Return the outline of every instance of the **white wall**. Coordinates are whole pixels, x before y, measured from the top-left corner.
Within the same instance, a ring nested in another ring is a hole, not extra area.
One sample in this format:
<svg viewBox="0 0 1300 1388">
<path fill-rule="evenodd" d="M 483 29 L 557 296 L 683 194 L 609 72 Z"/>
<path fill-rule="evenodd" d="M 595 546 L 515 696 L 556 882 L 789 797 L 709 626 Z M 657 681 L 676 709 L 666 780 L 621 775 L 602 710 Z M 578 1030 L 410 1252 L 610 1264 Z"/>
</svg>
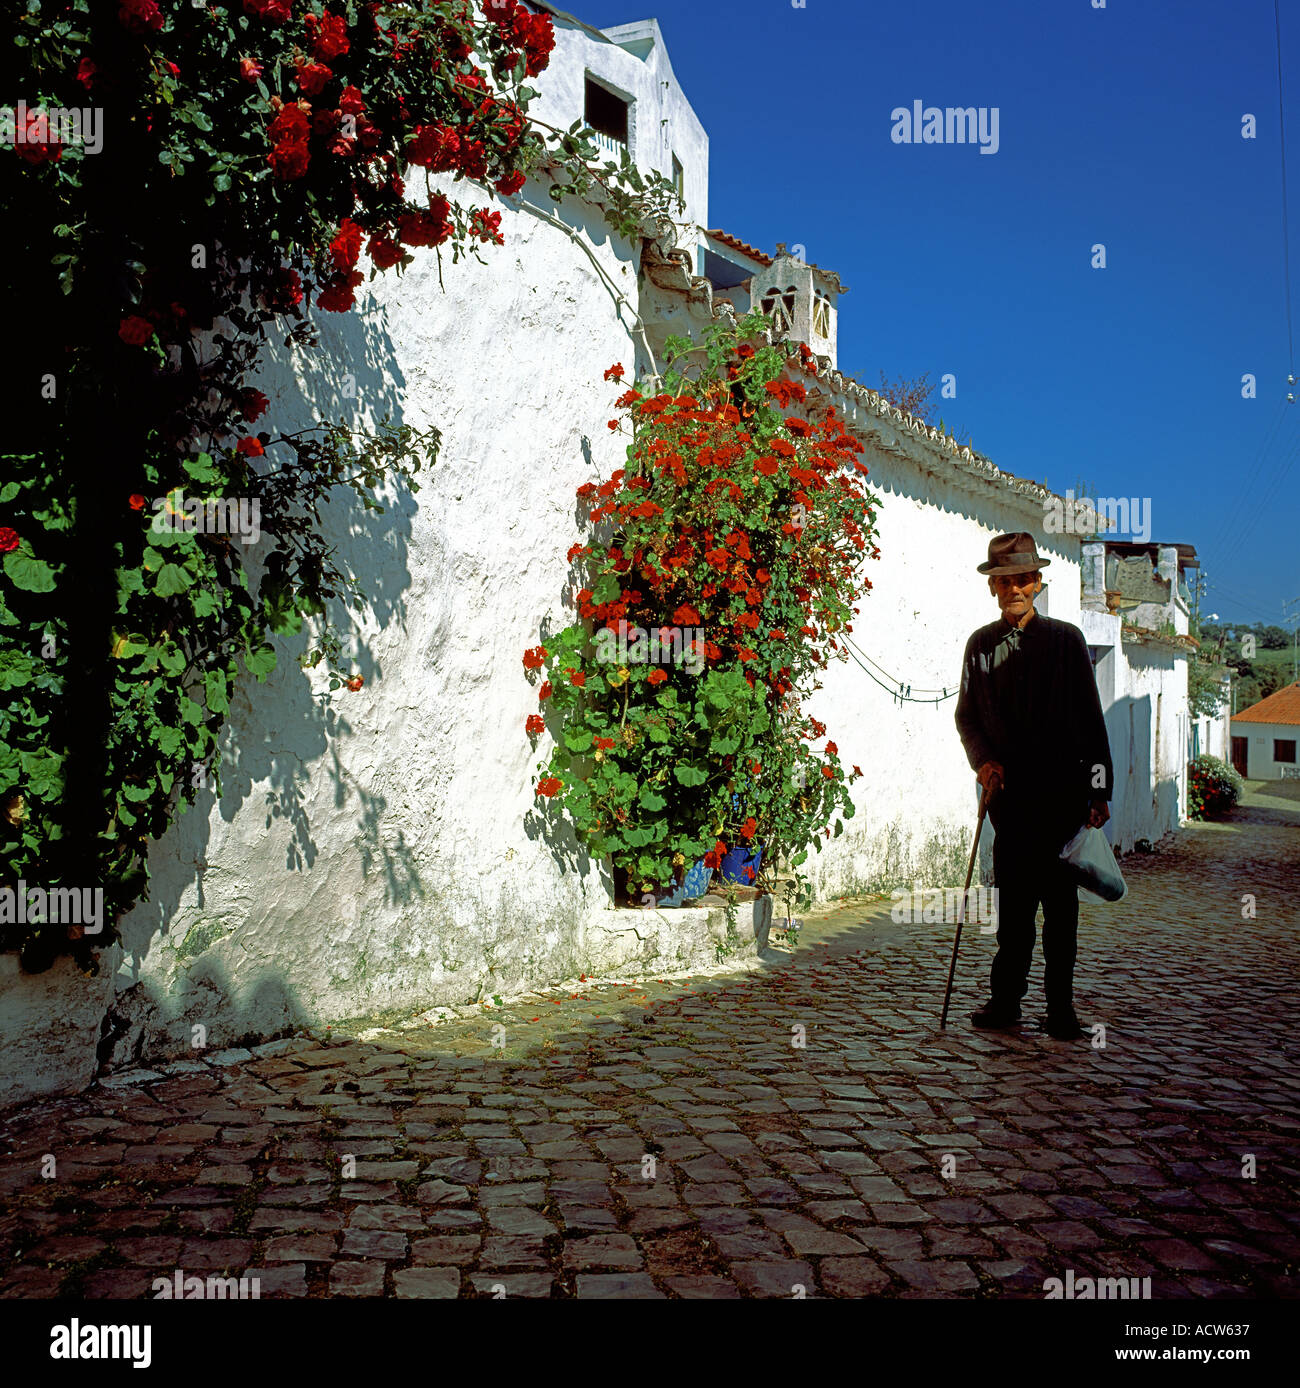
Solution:
<svg viewBox="0 0 1300 1388">
<path fill-rule="evenodd" d="M 1300 756 L 1300 728 L 1293 724 L 1269 724 L 1239 721 L 1232 724 L 1232 732 L 1237 736 L 1248 737 L 1247 752 L 1248 779 L 1277 780 L 1300 769 L 1300 762 L 1282 762 L 1274 758 L 1274 740 L 1282 740 L 1296 743 L 1297 756 Z"/>
</svg>

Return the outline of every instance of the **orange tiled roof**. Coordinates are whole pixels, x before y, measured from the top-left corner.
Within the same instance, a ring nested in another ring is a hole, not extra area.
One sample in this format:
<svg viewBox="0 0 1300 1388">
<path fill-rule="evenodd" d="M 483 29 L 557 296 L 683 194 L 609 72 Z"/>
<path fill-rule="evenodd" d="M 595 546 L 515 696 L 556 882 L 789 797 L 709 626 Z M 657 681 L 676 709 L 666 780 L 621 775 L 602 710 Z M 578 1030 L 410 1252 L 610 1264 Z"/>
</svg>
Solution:
<svg viewBox="0 0 1300 1388">
<path fill-rule="evenodd" d="M 1285 725 L 1300 725 L 1300 681 L 1280 689 L 1243 711 L 1232 716 L 1231 723 L 1240 722 Z"/>
<path fill-rule="evenodd" d="M 707 235 L 727 245 L 760 262 L 765 266 L 770 266 L 773 262 L 773 257 L 731 235 L 720 229 L 706 229 Z"/>
</svg>

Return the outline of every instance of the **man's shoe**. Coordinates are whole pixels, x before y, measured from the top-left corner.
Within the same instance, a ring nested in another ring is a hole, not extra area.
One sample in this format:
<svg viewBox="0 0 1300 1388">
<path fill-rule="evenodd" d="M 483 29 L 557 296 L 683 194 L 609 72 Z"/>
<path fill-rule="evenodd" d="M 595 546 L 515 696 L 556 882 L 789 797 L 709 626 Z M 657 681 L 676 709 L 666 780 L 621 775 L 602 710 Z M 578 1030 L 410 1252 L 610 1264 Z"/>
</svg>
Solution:
<svg viewBox="0 0 1300 1388">
<path fill-rule="evenodd" d="M 1021 1010 L 1018 1002 L 1008 1007 L 991 1000 L 971 1016 L 971 1023 L 975 1028 L 996 1030 L 1012 1028 L 1021 1020 Z"/>
<path fill-rule="evenodd" d="M 1043 1028 L 1052 1038 L 1066 1041 L 1080 1039 L 1087 1034 L 1073 1010 L 1066 1012 L 1049 1012 L 1043 1023 Z"/>
</svg>

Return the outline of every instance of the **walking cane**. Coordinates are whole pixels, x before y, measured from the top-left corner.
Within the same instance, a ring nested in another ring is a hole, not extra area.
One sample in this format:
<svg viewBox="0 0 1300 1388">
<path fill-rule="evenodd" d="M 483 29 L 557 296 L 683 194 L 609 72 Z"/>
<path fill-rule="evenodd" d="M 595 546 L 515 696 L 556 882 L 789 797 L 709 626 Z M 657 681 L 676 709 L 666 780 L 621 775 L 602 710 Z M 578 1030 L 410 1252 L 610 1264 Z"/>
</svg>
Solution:
<svg viewBox="0 0 1300 1388">
<path fill-rule="evenodd" d="M 940 1024 L 942 1030 L 945 1026 L 952 990 L 965 911 L 966 903 L 987 806 L 988 790 L 986 785 L 982 790 L 979 806 L 979 814 L 967 872 L 965 885 L 959 905 L 956 936 L 954 942 Z"/>
</svg>

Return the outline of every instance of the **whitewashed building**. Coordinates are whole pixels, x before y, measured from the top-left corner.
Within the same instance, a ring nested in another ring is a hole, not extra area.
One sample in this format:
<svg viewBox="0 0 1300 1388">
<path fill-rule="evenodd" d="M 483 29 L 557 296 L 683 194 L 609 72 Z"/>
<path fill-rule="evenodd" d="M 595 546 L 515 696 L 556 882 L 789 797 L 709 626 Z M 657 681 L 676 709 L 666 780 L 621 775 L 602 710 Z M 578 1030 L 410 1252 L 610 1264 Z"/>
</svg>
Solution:
<svg viewBox="0 0 1300 1388">
<path fill-rule="evenodd" d="M 1300 681 L 1284 687 L 1231 717 L 1232 742 L 1236 744 L 1234 762 L 1248 779 L 1272 780 L 1300 778 Z"/>
<path fill-rule="evenodd" d="M 855 632 L 856 660 L 830 670 L 812 704 L 847 763 L 863 767 L 849 831 L 812 863 L 819 894 L 960 882 L 977 796 L 952 718 L 964 641 L 998 612 L 978 566 L 994 534 L 1028 529 L 1051 561 L 1041 611 L 1081 622 L 1081 540 L 1045 532 L 1044 515 L 1060 499 L 905 414 L 836 369 L 841 281 L 779 247 L 769 255 L 708 224 L 708 138 L 677 81 L 653 19 L 601 32 L 544 5 L 556 17 L 556 47 L 533 114 L 562 129 L 582 116 L 643 169 L 674 178 L 685 196 L 686 216 L 625 238 L 613 232 L 597 200 L 551 202 L 545 167 L 501 207 L 504 245 L 442 270 L 429 250 L 402 276 L 377 276 L 349 315 L 322 315 L 320 348 L 272 352 L 259 384 L 272 400 L 271 426 L 290 432 L 329 417 L 370 426 L 385 416 L 442 431 L 441 456 L 416 495 L 395 491 L 383 516 L 334 506 L 324 523 L 372 604 L 350 652 L 365 686 L 323 705 L 324 676 L 296 666 L 308 636 L 279 640 L 280 664 L 268 682 L 238 688 L 224 736 L 221 795 L 210 792 L 151 849 L 152 895 L 128 914 L 97 978 L 83 979 L 66 960 L 30 979 L 0 956 L 0 1103 L 88 1082 L 98 1066 L 193 1055 L 197 1034 L 211 1050 L 312 1023 L 456 1005 L 596 972 L 642 975 L 712 962 L 722 924 L 719 911 L 614 911 L 608 870 L 544 828 L 533 794 L 539 758 L 522 732 L 537 695 L 523 676 L 521 651 L 568 621 L 566 552 L 579 534 L 573 492 L 622 464 L 624 443 L 605 428 L 617 392 L 602 376 L 616 360 L 641 377 L 656 372 L 667 334 L 694 334 L 757 303 L 816 354 L 820 374 L 795 373 L 815 403 L 834 401 L 861 442 L 879 502 L 879 549 Z M 763 911 L 741 916 L 752 949 Z"/>
</svg>

